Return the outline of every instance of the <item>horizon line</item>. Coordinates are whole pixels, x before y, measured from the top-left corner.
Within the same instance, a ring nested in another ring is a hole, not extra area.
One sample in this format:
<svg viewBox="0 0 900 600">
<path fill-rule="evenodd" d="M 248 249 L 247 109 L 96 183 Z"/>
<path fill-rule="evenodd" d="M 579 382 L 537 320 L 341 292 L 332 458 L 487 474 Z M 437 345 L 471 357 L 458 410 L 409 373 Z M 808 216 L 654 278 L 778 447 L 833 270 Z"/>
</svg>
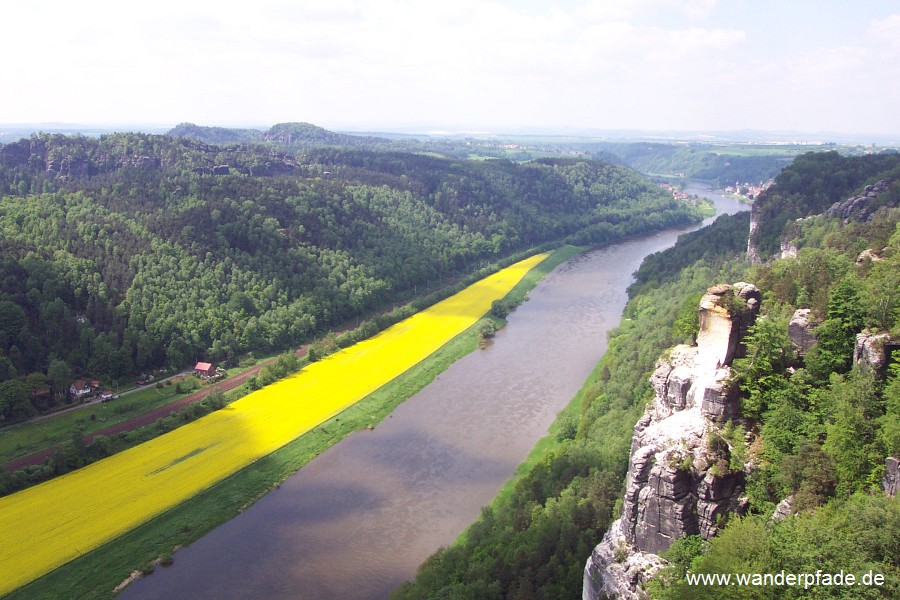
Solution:
<svg viewBox="0 0 900 600">
<path fill-rule="evenodd" d="M 305 123 L 340 133 L 370 134 L 374 133 L 419 135 L 437 137 L 469 136 L 478 137 L 484 136 L 499 137 L 504 136 L 567 137 L 593 138 L 610 136 L 616 138 L 647 137 L 666 137 L 680 139 L 687 137 L 716 137 L 771 136 L 781 138 L 793 138 L 798 143 L 828 144 L 837 142 L 863 144 L 889 141 L 890 146 L 900 144 L 900 132 L 847 132 L 828 130 L 805 130 L 765 129 L 746 127 L 733 129 L 629 128 L 578 127 L 569 125 L 511 126 L 486 127 L 461 125 L 457 126 L 430 124 L 369 123 L 365 124 L 337 123 L 323 125 L 300 120 L 294 121 L 280 121 L 270 125 L 254 124 L 199 125 L 190 121 L 181 121 L 177 123 L 132 121 L 126 122 L 72 122 L 60 121 L 0 122 L 0 131 L 28 131 L 37 132 L 44 128 L 55 131 L 47 132 L 77 132 L 81 130 L 100 132 L 128 132 L 165 133 L 180 124 L 188 123 L 201 127 L 265 131 L 275 125 L 285 123 Z"/>
</svg>

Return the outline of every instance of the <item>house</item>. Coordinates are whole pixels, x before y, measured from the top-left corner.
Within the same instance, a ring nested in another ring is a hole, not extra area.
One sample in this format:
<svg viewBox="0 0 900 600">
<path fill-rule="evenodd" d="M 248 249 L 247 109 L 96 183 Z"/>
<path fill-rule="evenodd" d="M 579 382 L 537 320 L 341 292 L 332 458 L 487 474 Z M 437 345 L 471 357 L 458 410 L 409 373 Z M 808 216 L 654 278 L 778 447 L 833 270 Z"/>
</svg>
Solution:
<svg viewBox="0 0 900 600">
<path fill-rule="evenodd" d="M 109 390 L 104 390 L 100 393 L 100 397 L 101 401 L 105 401 L 110 400 L 114 398 L 114 395 L 113 391 Z"/>
<path fill-rule="evenodd" d="M 78 379 L 72 383 L 69 389 L 69 393 L 76 399 L 80 399 L 90 394 L 92 390 L 90 383 L 80 379 Z"/>
<path fill-rule="evenodd" d="M 198 375 L 203 378 L 208 378 L 216 376 L 216 370 L 214 366 L 210 363 L 202 362 L 198 362 L 195 367 L 195 370 Z"/>
</svg>

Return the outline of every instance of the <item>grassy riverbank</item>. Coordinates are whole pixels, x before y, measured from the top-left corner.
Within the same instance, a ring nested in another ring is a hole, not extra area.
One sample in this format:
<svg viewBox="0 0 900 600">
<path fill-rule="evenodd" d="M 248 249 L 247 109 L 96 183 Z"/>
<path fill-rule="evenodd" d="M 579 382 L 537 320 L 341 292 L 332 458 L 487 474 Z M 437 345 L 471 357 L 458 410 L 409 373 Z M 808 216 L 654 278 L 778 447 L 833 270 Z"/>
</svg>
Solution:
<svg viewBox="0 0 900 600">
<path fill-rule="evenodd" d="M 256 461 L 251 468 L 244 469 L 117 539 L 59 568 L 38 580 L 12 593 L 9 598 L 111 597 L 114 589 L 132 570 L 149 567 L 156 558 L 169 559 L 174 548 L 196 539 L 217 525 L 233 517 L 321 452 L 350 433 L 377 424 L 401 402 L 423 387 L 453 362 L 478 347 L 477 323 L 409 371 L 346 410 L 279 450 Z M 567 247 L 558 251 L 526 275 L 506 297 L 520 299 L 551 269 L 576 253 L 579 249 Z"/>
</svg>

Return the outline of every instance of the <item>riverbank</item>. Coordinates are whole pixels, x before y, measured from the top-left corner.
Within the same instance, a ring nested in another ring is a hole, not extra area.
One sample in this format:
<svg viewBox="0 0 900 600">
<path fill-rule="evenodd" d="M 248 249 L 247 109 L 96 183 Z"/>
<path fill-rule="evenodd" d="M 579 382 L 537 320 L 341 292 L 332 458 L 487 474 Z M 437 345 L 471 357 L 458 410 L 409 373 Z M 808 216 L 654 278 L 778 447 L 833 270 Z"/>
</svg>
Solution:
<svg viewBox="0 0 900 600">
<path fill-rule="evenodd" d="M 314 457 L 353 431 L 376 425 L 407 397 L 425 385 L 458 358 L 478 348 L 477 323 L 406 373 L 353 406 L 277 451 L 257 460 L 253 467 L 240 471 L 187 501 L 100 548 L 63 566 L 33 583 L 12 593 L 9 598 L 54 597 L 111 597 L 113 589 L 134 570 L 152 563 L 154 559 L 171 555 L 173 548 L 189 543 L 214 527 L 236 515 Z M 575 248 L 568 247 L 558 251 L 523 278 L 510 294 L 522 296 L 551 269 L 577 252 Z"/>
<path fill-rule="evenodd" d="M 454 543 L 424 560 L 414 580 L 403 584 L 390 595 L 393 600 L 408 600 L 449 595 L 461 597 L 580 597 L 584 562 L 621 507 L 622 483 L 627 466 L 633 428 L 651 391 L 649 376 L 660 352 L 674 343 L 672 325 L 683 303 L 683 298 L 708 287 L 708 274 L 699 265 L 692 276 L 654 288 L 630 300 L 624 312 L 617 311 L 618 326 L 609 331 L 609 348 L 544 436 L 481 514 Z M 708 190 L 702 190 L 728 214 L 744 208 Z"/>
</svg>

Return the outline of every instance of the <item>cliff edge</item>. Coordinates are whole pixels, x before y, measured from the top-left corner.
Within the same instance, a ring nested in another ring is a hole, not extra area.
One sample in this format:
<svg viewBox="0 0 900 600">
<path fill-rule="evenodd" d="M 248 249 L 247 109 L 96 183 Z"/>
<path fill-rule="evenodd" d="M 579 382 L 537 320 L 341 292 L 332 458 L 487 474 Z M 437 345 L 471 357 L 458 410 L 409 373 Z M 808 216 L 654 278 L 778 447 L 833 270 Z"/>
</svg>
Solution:
<svg viewBox="0 0 900 600">
<path fill-rule="evenodd" d="M 740 401 L 732 381 L 731 361 L 743 351 L 741 341 L 758 314 L 761 296 L 755 285 L 740 282 L 714 286 L 702 297 L 699 308 L 700 329 L 695 346 L 677 345 L 660 359 L 651 378 L 655 396 L 634 428 L 622 517 L 611 526 L 588 560 L 584 572 L 583 600 L 596 600 L 601 594 L 625 600 L 642 598 L 641 587 L 666 563 L 660 556 L 678 537 L 699 534 L 705 539 L 712 537 L 728 514 L 742 511 L 741 495 L 744 484 L 744 470 L 731 468 L 729 441 L 722 433 L 724 422 L 740 417 Z"/>
</svg>

